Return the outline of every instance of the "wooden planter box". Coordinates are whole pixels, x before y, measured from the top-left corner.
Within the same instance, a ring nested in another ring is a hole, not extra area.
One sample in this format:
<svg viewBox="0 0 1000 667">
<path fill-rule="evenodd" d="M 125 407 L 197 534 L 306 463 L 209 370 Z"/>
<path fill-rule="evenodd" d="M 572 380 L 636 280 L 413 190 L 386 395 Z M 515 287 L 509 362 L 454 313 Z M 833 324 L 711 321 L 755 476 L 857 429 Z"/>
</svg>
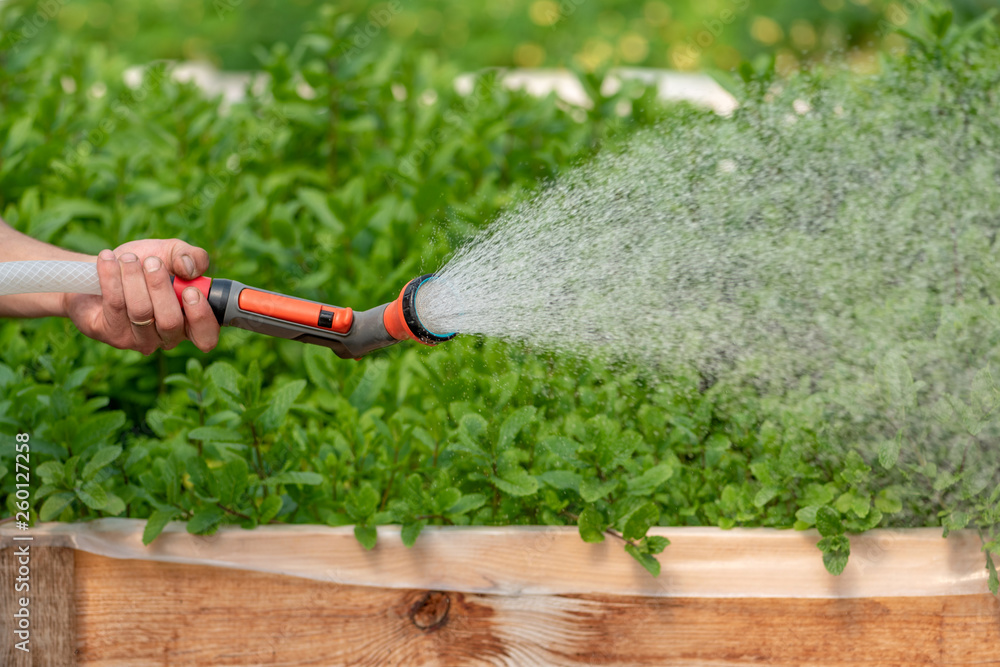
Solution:
<svg viewBox="0 0 1000 667">
<path fill-rule="evenodd" d="M 946 541 L 938 529 L 876 531 L 853 539 L 850 563 L 840 578 L 827 574 L 815 546 L 817 534 L 763 529 L 659 528 L 673 543 L 661 556 L 663 574 L 655 580 L 622 551 L 620 543 L 584 544 L 573 528 L 427 528 L 410 550 L 401 544 L 398 528 L 380 527 L 378 546 L 370 553 L 357 544 L 349 527 L 275 526 L 249 531 L 229 527 L 210 537 L 191 536 L 174 523 L 148 548 L 141 545 L 142 520 L 107 519 L 85 524 L 43 524 L 23 533 L 6 524 L 0 531 L 0 584 L 5 628 L 14 614 L 16 563 L 13 536 L 31 536 L 31 658 L 13 647 L 12 631 L 4 633 L 0 665 L 400 665 L 835 665 L 1000 664 L 1000 604 L 987 590 L 987 576 L 978 538 L 970 532 L 953 533 Z"/>
</svg>

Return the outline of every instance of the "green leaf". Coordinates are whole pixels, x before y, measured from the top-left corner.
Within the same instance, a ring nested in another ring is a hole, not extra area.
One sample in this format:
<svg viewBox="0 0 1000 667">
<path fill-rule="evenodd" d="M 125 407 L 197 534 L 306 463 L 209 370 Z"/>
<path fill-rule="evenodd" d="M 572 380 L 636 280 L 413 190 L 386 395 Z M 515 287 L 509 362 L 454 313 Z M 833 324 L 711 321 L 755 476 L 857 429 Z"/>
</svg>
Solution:
<svg viewBox="0 0 1000 667">
<path fill-rule="evenodd" d="M 345 508 L 350 516 L 357 522 L 363 522 L 375 512 L 380 499 L 378 494 L 372 486 L 365 485 L 352 495 L 345 504 Z"/>
<path fill-rule="evenodd" d="M 448 509 L 445 513 L 451 515 L 461 515 L 477 509 L 486 503 L 486 496 L 482 494 L 469 494 L 463 496 Z"/>
<path fill-rule="evenodd" d="M 868 480 L 871 469 L 857 451 L 851 450 L 844 459 L 843 468 L 839 474 L 841 478 L 846 483 L 853 486 L 858 486 L 863 484 Z"/>
<path fill-rule="evenodd" d="M 125 412 L 117 411 L 98 412 L 80 423 L 73 440 L 72 451 L 82 453 L 94 444 L 106 441 L 125 425 Z"/>
<path fill-rule="evenodd" d="M 885 440 L 878 446 L 878 459 L 881 466 L 887 470 L 891 470 L 897 463 L 901 447 L 900 440 Z"/>
<path fill-rule="evenodd" d="M 656 492 L 660 486 L 672 477 L 674 471 L 671 463 L 663 462 L 645 471 L 642 475 L 627 482 L 627 490 L 630 495 L 650 495 Z"/>
<path fill-rule="evenodd" d="M 602 482 L 595 477 L 590 479 L 584 479 L 580 484 L 580 494 L 582 499 L 586 502 L 593 502 L 604 497 L 613 491 L 618 485 L 618 480 L 613 479 Z"/>
<path fill-rule="evenodd" d="M 122 452 L 121 446 L 108 446 L 99 449 L 85 466 L 80 477 L 85 481 L 89 481 L 102 469 L 118 458 Z"/>
<path fill-rule="evenodd" d="M 354 526 L 354 533 L 356 538 L 366 550 L 370 550 L 375 547 L 377 539 L 377 529 L 373 526 L 359 524 Z M 414 540 L 417 538 L 414 535 Z"/>
<path fill-rule="evenodd" d="M 269 433 L 275 431 L 282 425 L 290 408 L 308 383 L 303 379 L 298 379 L 285 384 L 273 393 L 267 408 L 256 421 L 264 433 Z"/>
<path fill-rule="evenodd" d="M 81 488 L 76 491 L 77 497 L 86 504 L 89 508 L 97 510 L 103 509 L 108 501 L 107 492 L 102 486 L 91 481 L 84 484 Z"/>
<path fill-rule="evenodd" d="M 218 390 L 220 396 L 226 404 L 233 405 L 239 391 L 239 381 L 240 375 L 229 363 L 221 362 L 215 362 L 205 371 L 205 375 L 213 386 Z"/>
<path fill-rule="evenodd" d="M 877 509 L 885 514 L 893 514 L 902 510 L 902 501 L 898 496 L 895 489 L 891 487 L 878 492 L 874 500 L 874 504 Z"/>
<path fill-rule="evenodd" d="M 459 425 L 461 429 L 471 437 L 475 442 L 485 435 L 488 425 L 486 421 L 481 415 L 474 413 L 467 413 L 461 417 Z"/>
<path fill-rule="evenodd" d="M 892 350 L 884 356 L 883 360 L 876 366 L 876 374 L 879 380 L 889 405 L 902 413 L 916 405 L 916 387 L 908 365 L 904 356 L 899 350 Z"/>
<path fill-rule="evenodd" d="M 283 504 L 281 497 L 276 495 L 270 495 L 262 501 L 259 509 L 260 523 L 263 525 L 268 523 L 276 517 L 281 509 Z"/>
<path fill-rule="evenodd" d="M 568 461 L 576 460 L 577 456 L 577 450 L 580 444 L 570 438 L 562 436 L 550 436 L 540 440 L 539 444 L 544 448 L 561 458 Z"/>
<path fill-rule="evenodd" d="M 837 552 L 824 552 L 823 557 L 824 565 L 829 573 L 836 576 L 841 574 L 848 563 L 849 553 Z"/>
<path fill-rule="evenodd" d="M 646 551 L 651 554 L 658 554 L 664 551 L 666 547 L 670 545 L 670 540 L 663 536 L 646 536 L 643 541 L 644 546 Z"/>
<path fill-rule="evenodd" d="M 871 504 L 871 499 L 867 494 L 863 494 L 856 489 L 852 489 L 838 497 L 834 504 L 835 509 L 842 514 L 846 514 L 851 511 L 859 518 L 863 518 L 867 516 L 870 510 Z"/>
<path fill-rule="evenodd" d="M 816 516 L 819 506 L 812 505 L 801 508 L 795 514 L 797 520 L 808 526 L 813 526 L 816 522 Z"/>
<path fill-rule="evenodd" d="M 1000 590 L 1000 580 L 991 552 L 987 551 L 986 554 L 986 566 L 989 572 L 988 583 L 989 590 L 994 596 L 998 595 L 998 590 Z"/>
<path fill-rule="evenodd" d="M 167 509 L 160 509 L 153 511 L 146 523 L 143 533 L 143 544 L 148 546 L 151 543 L 158 537 L 169 522 L 178 514 L 179 510 L 172 508 Z"/>
<path fill-rule="evenodd" d="M 934 491 L 943 491 L 955 484 L 960 478 L 961 476 L 945 472 L 940 472 L 934 482 L 933 487 Z"/>
<path fill-rule="evenodd" d="M 186 528 L 188 533 L 195 534 L 212 534 L 216 531 L 224 516 L 224 512 L 216 504 L 198 509 L 187 523 Z"/>
<path fill-rule="evenodd" d="M 427 522 L 422 520 L 411 523 L 407 523 L 402 526 L 401 533 L 401 539 L 404 545 L 408 547 L 412 547 L 426 523 Z"/>
<path fill-rule="evenodd" d="M 505 471 L 501 477 L 491 476 L 491 480 L 497 488 L 512 496 L 527 496 L 536 493 L 538 489 L 538 480 L 529 474 L 522 468 L 518 466 Z"/>
<path fill-rule="evenodd" d="M 287 484 L 310 485 L 318 485 L 322 484 L 324 480 L 323 476 L 316 472 L 300 471 L 285 471 L 266 479 L 264 483 L 268 485 Z"/>
<path fill-rule="evenodd" d="M 939 40 L 944 38 L 949 28 L 951 27 L 954 15 L 951 10 L 946 10 L 932 16 L 933 29 L 936 36 Z"/>
<path fill-rule="evenodd" d="M 638 540 L 644 537 L 649 528 L 656 524 L 659 520 L 660 516 L 660 512 L 657 506 L 651 502 L 647 502 L 634 511 L 629 517 L 625 524 L 623 535 L 626 539 Z"/>
<path fill-rule="evenodd" d="M 64 465 L 56 461 L 48 461 L 38 466 L 35 471 L 38 477 L 48 484 L 58 484 L 64 480 Z"/>
<path fill-rule="evenodd" d="M 779 494 L 780 490 L 778 487 L 770 486 L 766 486 L 757 491 L 754 497 L 753 504 L 756 508 L 761 508 L 763 507 Z"/>
<path fill-rule="evenodd" d="M 533 421 L 537 410 L 534 406 L 525 406 L 516 410 L 506 418 L 500 427 L 496 451 L 500 453 L 512 445 L 517 435 L 525 426 Z"/>
<path fill-rule="evenodd" d="M 578 528 L 582 541 L 589 543 L 598 543 L 604 540 L 604 532 L 607 526 L 603 517 L 599 511 L 593 508 L 588 507 L 583 510 L 578 519 Z"/>
<path fill-rule="evenodd" d="M 74 500 L 75 496 L 73 492 L 65 491 L 53 495 L 47 498 L 40 508 L 39 517 L 39 521 L 51 521 L 59 517 L 63 510 Z"/>
<path fill-rule="evenodd" d="M 126 503 L 117 495 L 111 492 L 107 492 L 107 501 L 101 511 L 105 514 L 112 516 L 117 516 L 126 510 Z"/>
<path fill-rule="evenodd" d="M 67 484 L 72 484 L 76 478 L 76 471 L 77 465 L 80 459 L 79 455 L 68 458 L 64 465 L 63 477 Z"/>
<path fill-rule="evenodd" d="M 461 491 L 455 487 L 446 487 L 439 490 L 435 495 L 433 499 L 433 504 L 436 512 L 444 513 L 457 502 L 461 497 Z"/>
<path fill-rule="evenodd" d="M 315 189 L 303 187 L 297 190 L 296 194 L 298 199 L 313 215 L 325 228 L 337 235 L 344 233 L 344 225 L 334 213 L 330 207 L 325 193 Z"/>
<path fill-rule="evenodd" d="M 960 530 L 966 527 L 972 518 L 968 513 L 958 510 L 953 510 L 944 517 L 941 524 L 949 531 L 956 530 Z"/>
<path fill-rule="evenodd" d="M 824 537 L 829 537 L 843 534 L 844 530 L 839 513 L 829 506 L 823 506 L 816 511 L 816 526 L 820 534 Z"/>
<path fill-rule="evenodd" d="M 12 156 L 24 146 L 31 134 L 34 118 L 32 115 L 26 115 L 14 121 L 8 130 L 7 136 L 7 140 L 3 148 L 3 156 Z"/>
<path fill-rule="evenodd" d="M 208 443 L 242 443 L 248 439 L 236 430 L 215 426 L 205 426 L 192 429 L 187 433 L 190 440 L 197 440 Z"/>
<path fill-rule="evenodd" d="M 167 375 L 163 380 L 163 384 L 170 385 L 176 384 L 182 387 L 194 389 L 195 385 L 187 375 L 179 373 Z"/>
<path fill-rule="evenodd" d="M 579 474 L 571 471 L 563 470 L 550 470 L 542 473 L 538 476 L 541 481 L 546 484 L 560 490 L 569 490 L 578 491 L 582 479 Z"/>
<path fill-rule="evenodd" d="M 223 465 L 211 470 L 209 477 L 209 486 L 212 493 L 222 504 L 229 506 L 238 500 L 246 490 L 248 483 L 248 465 L 244 459 L 239 458 L 228 461 Z"/>
<path fill-rule="evenodd" d="M 661 569 L 659 561 L 653 556 L 648 553 L 643 552 L 631 544 L 625 545 L 625 550 L 651 574 L 655 577 L 659 576 Z"/>
</svg>

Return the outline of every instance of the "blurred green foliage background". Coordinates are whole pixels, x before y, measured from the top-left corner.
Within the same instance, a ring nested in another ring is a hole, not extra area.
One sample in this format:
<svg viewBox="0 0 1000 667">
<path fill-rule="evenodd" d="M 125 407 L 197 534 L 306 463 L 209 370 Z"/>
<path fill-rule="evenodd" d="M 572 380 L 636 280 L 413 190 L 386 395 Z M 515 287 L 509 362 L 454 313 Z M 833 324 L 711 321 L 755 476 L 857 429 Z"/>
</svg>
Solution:
<svg viewBox="0 0 1000 667">
<path fill-rule="evenodd" d="M 889 30 L 912 21 L 918 8 L 931 5 L 931 0 L 715 0 L 668 2 L 664 0 L 492 0 L 482 3 L 465 0 L 340 0 L 335 4 L 340 11 L 368 17 L 369 26 L 358 25 L 356 39 L 366 43 L 391 41 L 416 50 L 430 49 L 471 69 L 486 66 L 554 67 L 576 65 L 590 70 L 604 64 L 695 69 L 728 69 L 764 53 L 777 54 L 779 70 L 790 70 L 832 52 L 847 51 L 862 69 L 874 51 L 904 47 L 902 38 Z M 296 42 L 304 24 L 317 15 L 320 0 L 8 0 L 6 4 L 48 31 L 76 35 L 87 41 L 107 43 L 109 50 L 135 62 L 161 58 L 206 60 L 227 69 L 257 68 L 254 46 Z M 992 0 L 954 0 L 955 16 L 961 23 L 997 4 Z"/>
</svg>

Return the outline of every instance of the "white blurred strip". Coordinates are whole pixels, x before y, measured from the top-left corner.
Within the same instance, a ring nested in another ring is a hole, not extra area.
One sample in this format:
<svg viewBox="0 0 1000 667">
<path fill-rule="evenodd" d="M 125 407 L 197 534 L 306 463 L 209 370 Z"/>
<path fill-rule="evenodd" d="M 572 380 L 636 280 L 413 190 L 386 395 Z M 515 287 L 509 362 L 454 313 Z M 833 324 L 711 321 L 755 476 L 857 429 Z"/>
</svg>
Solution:
<svg viewBox="0 0 1000 667">
<path fill-rule="evenodd" d="M 938 528 L 872 531 L 852 538 L 850 561 L 841 576 L 830 575 L 824 568 L 816 532 L 759 528 L 723 530 L 709 527 L 652 528 L 650 534 L 668 537 L 672 542 L 659 557 L 663 572 L 655 579 L 625 552 L 620 541 L 609 538 L 598 544 L 583 543 L 575 527 L 426 527 L 410 549 L 402 544 L 399 526 L 379 526 L 377 547 L 368 552 L 355 540 L 352 526 L 279 525 L 247 530 L 229 525 L 206 537 L 187 534 L 184 523 L 171 523 L 149 547 L 142 545 L 143 520 L 107 518 L 84 523 L 47 523 L 32 527 L 33 545 L 68 546 L 107 557 L 217 566 L 308 578 L 347 585 L 453 591 L 505 595 L 613 594 L 664 597 L 743 598 L 862 598 L 988 594 L 987 573 L 978 535 L 973 530 L 953 531 L 946 540 Z M 0 546 L 7 549 L 18 532 L 11 523 L 0 526 Z"/>
</svg>

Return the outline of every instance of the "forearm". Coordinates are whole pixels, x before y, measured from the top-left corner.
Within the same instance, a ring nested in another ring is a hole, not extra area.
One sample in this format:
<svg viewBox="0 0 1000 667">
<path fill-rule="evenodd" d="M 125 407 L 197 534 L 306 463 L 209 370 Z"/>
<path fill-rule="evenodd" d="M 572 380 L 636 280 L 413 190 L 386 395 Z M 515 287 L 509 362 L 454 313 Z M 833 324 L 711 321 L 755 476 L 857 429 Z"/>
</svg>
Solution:
<svg viewBox="0 0 1000 667">
<path fill-rule="evenodd" d="M 96 262 L 95 257 L 62 249 L 37 240 L 16 231 L 0 220 L 0 262 L 30 260 L 55 260 Z M 44 293 L 4 296 L 0 296 L 0 317 L 33 317 L 66 316 L 64 293 Z"/>
</svg>

